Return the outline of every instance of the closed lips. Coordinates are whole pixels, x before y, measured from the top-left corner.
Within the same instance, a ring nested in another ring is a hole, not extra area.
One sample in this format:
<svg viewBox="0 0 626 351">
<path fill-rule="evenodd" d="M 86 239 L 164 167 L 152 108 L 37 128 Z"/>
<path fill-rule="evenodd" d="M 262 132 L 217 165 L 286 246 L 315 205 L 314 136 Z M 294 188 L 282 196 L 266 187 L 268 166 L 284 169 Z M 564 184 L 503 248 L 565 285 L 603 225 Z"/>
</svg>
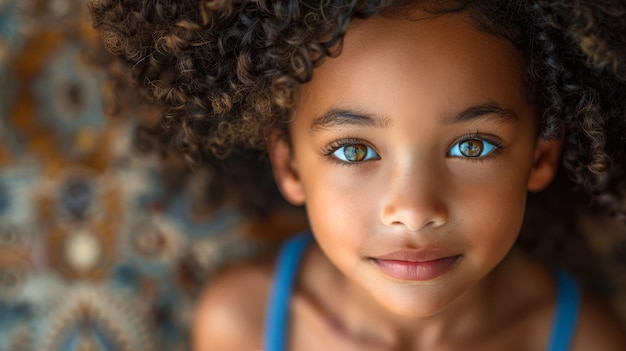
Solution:
<svg viewBox="0 0 626 351">
<path fill-rule="evenodd" d="M 407 253 L 388 255 L 378 258 L 371 259 L 382 272 L 395 279 L 409 281 L 425 281 L 432 280 L 446 273 L 455 267 L 462 255 L 453 255 L 443 256 L 440 254 L 430 254 L 414 252 L 412 253 Z"/>
</svg>

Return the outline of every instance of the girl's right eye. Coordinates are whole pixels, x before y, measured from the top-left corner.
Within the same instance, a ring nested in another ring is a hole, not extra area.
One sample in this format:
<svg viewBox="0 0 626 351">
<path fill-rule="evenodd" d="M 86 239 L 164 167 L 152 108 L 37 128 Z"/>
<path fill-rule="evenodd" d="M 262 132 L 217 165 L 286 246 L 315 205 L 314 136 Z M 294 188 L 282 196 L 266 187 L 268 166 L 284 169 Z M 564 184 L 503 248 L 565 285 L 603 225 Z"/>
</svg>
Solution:
<svg viewBox="0 0 626 351">
<path fill-rule="evenodd" d="M 379 159 L 380 157 L 372 148 L 366 145 L 362 144 L 354 143 L 356 144 L 348 144 L 338 147 L 333 153 L 332 151 L 332 156 L 344 162 L 350 163 L 354 163 L 371 160 Z"/>
</svg>

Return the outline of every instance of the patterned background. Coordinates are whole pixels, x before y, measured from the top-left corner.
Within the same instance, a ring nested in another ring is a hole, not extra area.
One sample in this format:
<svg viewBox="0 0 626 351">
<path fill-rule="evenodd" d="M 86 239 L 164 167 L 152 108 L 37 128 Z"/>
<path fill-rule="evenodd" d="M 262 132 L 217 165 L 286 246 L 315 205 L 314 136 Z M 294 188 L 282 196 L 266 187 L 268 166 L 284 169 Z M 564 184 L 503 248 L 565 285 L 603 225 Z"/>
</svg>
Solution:
<svg viewBox="0 0 626 351">
<path fill-rule="evenodd" d="M 260 244 L 247 235 L 251 226 L 260 225 L 229 206 L 216 207 L 202 202 L 197 193 L 207 178 L 202 171 L 181 178 L 184 168 L 180 160 L 164 160 L 152 154 L 140 154 L 133 146 L 135 121 L 150 110 L 135 109 L 136 116 L 105 117 L 106 97 L 111 95 L 105 67 L 90 63 L 89 55 L 101 55 L 99 41 L 92 29 L 82 0 L 0 0 L 0 351 L 141 350 L 188 350 L 188 327 L 196 297 L 203 285 L 221 265 L 259 251 Z M 186 182 L 171 181 L 178 176 Z M 105 55 L 99 61 L 112 59 Z"/>
<path fill-rule="evenodd" d="M 201 172 L 177 179 L 176 174 L 184 172 L 180 160 L 165 160 L 150 154 L 139 154 L 133 146 L 135 121 L 149 115 L 149 110 L 136 109 L 127 113 L 138 118 L 106 118 L 105 114 L 112 87 L 107 84 L 107 71 L 102 66 L 87 64 L 90 53 L 100 55 L 98 39 L 92 30 L 82 0 L 0 0 L 0 351 L 141 350 L 188 350 L 188 327 L 196 297 L 203 285 L 221 265 L 261 251 L 263 244 L 247 234 L 252 227 L 274 230 L 284 223 L 285 215 L 267 222 L 249 218 L 230 206 L 203 203 L 197 194 L 209 177 Z M 626 235 L 623 225 L 584 219 L 583 224 L 593 235 L 592 244 L 601 254 L 602 263 L 611 278 L 605 290 L 626 320 Z M 99 61 L 111 60 L 107 55 L 98 57 Z"/>
</svg>

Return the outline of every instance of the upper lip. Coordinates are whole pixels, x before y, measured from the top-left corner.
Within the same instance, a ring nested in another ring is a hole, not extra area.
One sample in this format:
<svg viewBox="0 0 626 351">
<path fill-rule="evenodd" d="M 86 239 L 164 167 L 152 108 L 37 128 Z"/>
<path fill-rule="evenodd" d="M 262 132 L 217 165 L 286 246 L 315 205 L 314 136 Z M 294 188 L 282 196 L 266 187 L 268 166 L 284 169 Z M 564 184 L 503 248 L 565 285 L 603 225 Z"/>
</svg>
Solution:
<svg viewBox="0 0 626 351">
<path fill-rule="evenodd" d="M 449 257 L 459 256 L 459 254 L 444 250 L 440 249 L 404 249 L 391 252 L 373 257 L 374 259 L 379 260 L 391 260 L 395 261 L 418 262 L 424 262 L 436 260 Z"/>
</svg>

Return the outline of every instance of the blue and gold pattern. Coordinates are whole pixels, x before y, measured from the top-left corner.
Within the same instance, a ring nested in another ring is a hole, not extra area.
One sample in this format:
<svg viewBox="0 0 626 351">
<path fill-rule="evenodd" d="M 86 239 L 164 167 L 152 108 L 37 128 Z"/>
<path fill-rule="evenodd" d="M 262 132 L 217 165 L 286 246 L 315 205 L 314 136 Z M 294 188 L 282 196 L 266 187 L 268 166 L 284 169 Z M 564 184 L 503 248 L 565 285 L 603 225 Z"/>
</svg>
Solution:
<svg viewBox="0 0 626 351">
<path fill-rule="evenodd" d="M 141 155 L 133 149 L 134 121 L 143 116 L 105 117 L 106 73 L 104 67 L 85 59 L 86 54 L 100 45 L 92 29 L 83 2 L 76 0 L 0 0 L 0 351 L 96 351 L 189 350 L 188 329 L 195 300 L 204 283 L 226 262 L 252 254 L 257 246 L 245 235 L 250 222 L 234 209 L 206 210 L 185 186 L 173 196 L 164 191 L 164 175 L 159 158 Z"/>
</svg>

